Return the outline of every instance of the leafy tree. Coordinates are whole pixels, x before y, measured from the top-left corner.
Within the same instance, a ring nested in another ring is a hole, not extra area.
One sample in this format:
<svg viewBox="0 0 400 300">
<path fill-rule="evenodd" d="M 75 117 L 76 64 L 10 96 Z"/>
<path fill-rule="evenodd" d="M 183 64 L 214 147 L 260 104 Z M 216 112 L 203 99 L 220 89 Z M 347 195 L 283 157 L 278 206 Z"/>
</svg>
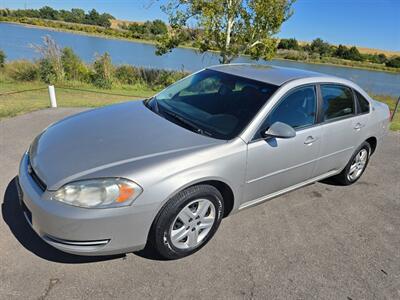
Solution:
<svg viewBox="0 0 400 300">
<path fill-rule="evenodd" d="M 3 68 L 5 64 L 6 56 L 5 52 L 2 50 L 0 50 L 0 68 Z"/>
<path fill-rule="evenodd" d="M 168 31 L 168 29 L 166 25 L 162 20 L 157 19 L 152 22 L 152 25 L 150 29 L 151 33 L 155 35 L 166 34 Z"/>
<path fill-rule="evenodd" d="M 39 9 L 39 11 L 40 17 L 44 19 L 56 20 L 58 15 L 58 11 L 48 6 L 45 6 Z"/>
<path fill-rule="evenodd" d="M 357 48 L 353 46 L 346 52 L 343 58 L 350 60 L 358 61 L 362 61 L 364 60 L 363 56 L 362 56 Z"/>
<path fill-rule="evenodd" d="M 85 19 L 85 11 L 82 9 L 77 8 L 73 8 L 72 10 L 71 8 L 71 22 L 79 23 L 83 23 Z"/>
<path fill-rule="evenodd" d="M 347 48 L 347 47 L 343 45 L 339 45 L 338 47 L 333 54 L 334 56 L 345 59 L 349 60 L 358 61 L 363 61 L 364 59 L 364 57 L 359 51 L 356 47 Z"/>
<path fill-rule="evenodd" d="M 196 41 L 201 53 L 210 50 L 219 50 L 221 63 L 228 63 L 242 52 L 248 54 L 254 59 L 270 59 L 275 52 L 277 42 L 274 36 L 280 29 L 281 24 L 292 15 L 291 6 L 295 0 L 179 0 L 170 0 L 162 7 L 169 17 L 169 22 L 172 28 L 158 41 L 156 54 L 161 55 L 167 53 L 184 41 L 186 29 L 190 23 L 203 30 L 201 34 Z"/>
<path fill-rule="evenodd" d="M 393 57 L 386 62 L 386 66 L 390 67 L 399 68 L 400 68 L 400 56 L 395 56 Z"/>
<path fill-rule="evenodd" d="M 278 45 L 278 49 L 298 50 L 300 49 L 299 45 L 296 39 L 295 38 L 292 38 L 288 39 L 282 39 L 280 40 Z"/>
<path fill-rule="evenodd" d="M 86 16 L 86 21 L 88 24 L 92 24 L 95 25 L 98 20 L 100 16 L 100 14 L 94 9 L 92 9 Z"/>
<path fill-rule="evenodd" d="M 387 60 L 387 58 L 385 54 L 381 53 L 377 55 L 377 63 L 381 63 L 382 64 L 386 62 Z"/>
<path fill-rule="evenodd" d="M 341 58 L 344 58 L 347 52 L 348 52 L 348 48 L 345 46 L 340 44 L 334 53 L 334 56 Z"/>
<path fill-rule="evenodd" d="M 65 74 L 66 79 L 71 80 L 80 80 L 84 81 L 85 80 L 88 73 L 88 71 L 86 67 L 79 57 L 77 56 L 71 48 L 67 47 L 62 49 L 61 60 L 62 64 Z"/>
<path fill-rule="evenodd" d="M 310 50 L 313 52 L 321 54 L 319 55 L 321 56 L 329 56 L 329 55 L 331 52 L 331 45 L 320 38 L 317 38 L 313 40 L 310 46 Z"/>
</svg>

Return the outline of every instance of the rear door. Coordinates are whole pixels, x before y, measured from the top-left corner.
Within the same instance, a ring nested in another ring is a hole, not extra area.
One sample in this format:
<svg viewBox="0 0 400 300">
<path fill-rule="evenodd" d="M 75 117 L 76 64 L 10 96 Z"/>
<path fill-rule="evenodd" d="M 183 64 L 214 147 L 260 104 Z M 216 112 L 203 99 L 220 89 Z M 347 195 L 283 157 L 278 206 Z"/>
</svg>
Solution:
<svg viewBox="0 0 400 300">
<path fill-rule="evenodd" d="M 334 173 L 345 167 L 351 156 L 354 152 L 359 143 L 358 134 L 362 127 L 359 123 L 357 116 L 357 108 L 353 91 L 350 87 L 338 84 L 320 84 L 319 87 L 321 123 L 321 128 L 323 132 L 324 139 L 321 145 L 321 156 L 318 162 L 314 173 L 314 177 L 329 173 Z"/>
</svg>

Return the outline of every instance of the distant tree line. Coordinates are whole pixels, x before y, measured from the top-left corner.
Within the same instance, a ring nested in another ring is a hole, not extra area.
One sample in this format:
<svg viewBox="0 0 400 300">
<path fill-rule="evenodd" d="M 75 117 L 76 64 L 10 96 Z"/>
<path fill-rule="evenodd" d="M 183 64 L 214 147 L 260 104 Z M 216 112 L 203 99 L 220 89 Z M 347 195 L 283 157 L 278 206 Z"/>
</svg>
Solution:
<svg viewBox="0 0 400 300">
<path fill-rule="evenodd" d="M 18 10 L 2 9 L 0 11 L 0 16 L 7 17 L 15 17 L 19 18 L 23 17 L 44 19 L 51 20 L 63 21 L 67 22 L 101 26 L 104 27 L 109 28 L 111 25 L 110 19 L 115 19 L 113 16 L 107 13 L 103 13 L 101 14 L 94 9 L 90 10 L 87 14 L 83 9 L 74 8 L 69 11 L 64 9 L 58 10 L 52 8 L 48 6 L 45 6 L 39 9 L 16 9 Z"/>
<path fill-rule="evenodd" d="M 291 38 L 287 39 L 281 39 L 278 45 L 277 49 L 288 50 L 292 50 L 301 52 L 305 52 L 313 57 L 317 57 L 321 58 L 326 57 L 334 57 L 354 61 L 364 62 L 365 61 L 380 64 L 384 64 L 389 67 L 400 68 L 400 57 L 396 57 L 388 58 L 385 54 L 381 53 L 369 54 L 362 54 L 355 46 L 349 47 L 342 45 L 337 46 L 329 44 L 328 42 L 324 41 L 320 38 L 315 38 L 312 42 L 301 45 L 298 42 L 295 38 Z"/>
</svg>

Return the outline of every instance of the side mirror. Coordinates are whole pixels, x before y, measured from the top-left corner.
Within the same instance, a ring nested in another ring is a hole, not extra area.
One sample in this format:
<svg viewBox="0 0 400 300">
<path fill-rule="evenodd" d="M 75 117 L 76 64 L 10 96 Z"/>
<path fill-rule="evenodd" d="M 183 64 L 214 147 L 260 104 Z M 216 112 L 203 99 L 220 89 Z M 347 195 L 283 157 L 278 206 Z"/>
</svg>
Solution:
<svg viewBox="0 0 400 300">
<path fill-rule="evenodd" d="M 274 122 L 268 129 L 261 132 L 262 137 L 265 138 L 273 137 L 280 138 L 292 138 L 296 136 L 296 131 L 290 126 L 284 123 L 280 122 Z"/>
</svg>

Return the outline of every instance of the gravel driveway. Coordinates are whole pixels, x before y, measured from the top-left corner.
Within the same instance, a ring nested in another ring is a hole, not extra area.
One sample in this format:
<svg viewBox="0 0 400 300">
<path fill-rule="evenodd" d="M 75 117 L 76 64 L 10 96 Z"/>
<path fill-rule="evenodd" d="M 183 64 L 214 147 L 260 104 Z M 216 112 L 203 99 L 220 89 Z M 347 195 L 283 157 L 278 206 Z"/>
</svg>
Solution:
<svg viewBox="0 0 400 300">
<path fill-rule="evenodd" d="M 153 298 L 168 299 L 177 298 L 276 299 L 400 299 L 400 134 L 392 132 L 378 148 L 361 180 L 353 186 L 343 187 L 319 183 L 295 191 L 225 219 L 213 240 L 199 252 L 192 256 L 176 261 L 157 261 L 148 253 L 130 254 L 114 257 L 78 257 L 61 253 L 42 242 L 26 224 L 18 208 L 16 191 L 13 179 L 16 175 L 20 157 L 34 137 L 50 123 L 77 112 L 81 109 L 48 109 L 0 121 L 0 192 L 2 204 L 2 218 L 0 222 L 0 299 L 104 299 L 111 298 L 132 299 Z"/>
</svg>

